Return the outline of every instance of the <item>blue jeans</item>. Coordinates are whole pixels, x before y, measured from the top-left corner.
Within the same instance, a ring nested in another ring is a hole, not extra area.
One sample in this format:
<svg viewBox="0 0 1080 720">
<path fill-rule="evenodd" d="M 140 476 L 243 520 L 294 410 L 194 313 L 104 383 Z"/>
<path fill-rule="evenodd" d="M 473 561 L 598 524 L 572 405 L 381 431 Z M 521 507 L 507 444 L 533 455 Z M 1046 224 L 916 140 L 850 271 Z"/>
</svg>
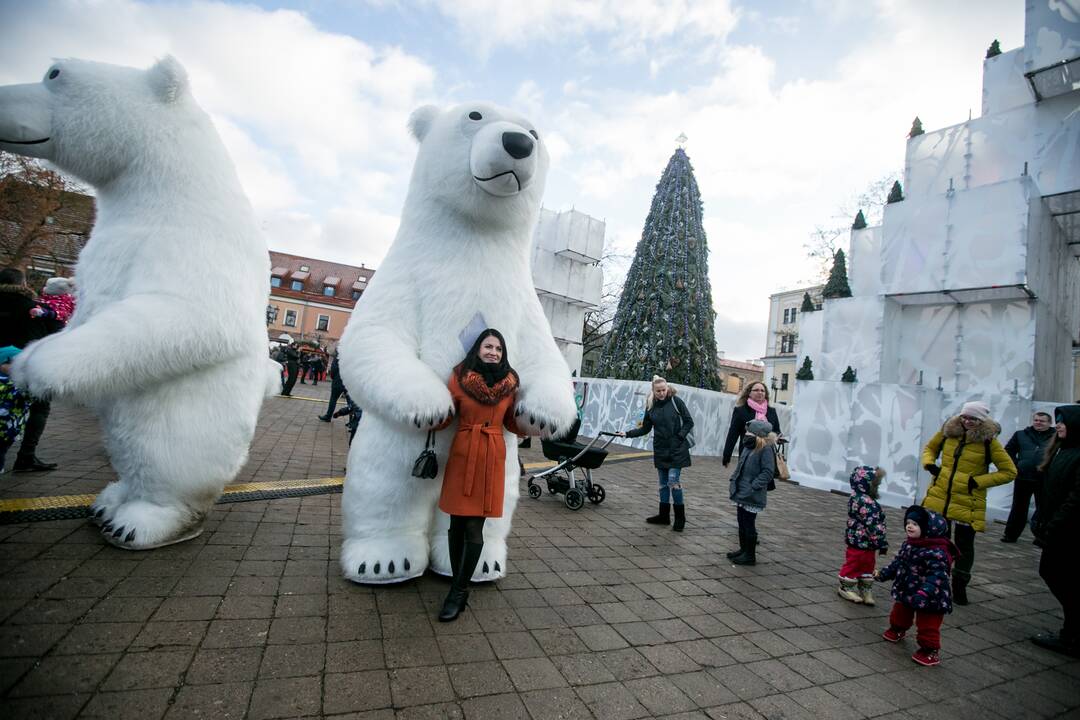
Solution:
<svg viewBox="0 0 1080 720">
<path fill-rule="evenodd" d="M 658 468 L 659 494 L 659 502 L 664 503 L 673 502 L 674 504 L 683 505 L 683 499 L 682 486 L 680 480 L 681 472 L 681 468 Z"/>
</svg>

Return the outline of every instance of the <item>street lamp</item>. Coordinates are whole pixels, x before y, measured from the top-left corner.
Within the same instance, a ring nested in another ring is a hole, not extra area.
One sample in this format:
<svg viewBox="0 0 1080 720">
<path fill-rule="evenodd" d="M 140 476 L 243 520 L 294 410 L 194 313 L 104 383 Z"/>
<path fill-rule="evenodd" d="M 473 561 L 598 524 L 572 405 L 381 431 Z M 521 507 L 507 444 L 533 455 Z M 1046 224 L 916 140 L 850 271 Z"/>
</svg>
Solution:
<svg viewBox="0 0 1080 720">
<path fill-rule="evenodd" d="M 276 320 L 278 316 L 279 311 L 277 307 L 272 305 L 268 304 L 266 308 L 266 323 L 268 326 L 273 324 Z"/>
<path fill-rule="evenodd" d="M 771 385 L 773 400 L 777 400 L 778 382 L 777 378 L 774 375 L 771 379 Z"/>
</svg>

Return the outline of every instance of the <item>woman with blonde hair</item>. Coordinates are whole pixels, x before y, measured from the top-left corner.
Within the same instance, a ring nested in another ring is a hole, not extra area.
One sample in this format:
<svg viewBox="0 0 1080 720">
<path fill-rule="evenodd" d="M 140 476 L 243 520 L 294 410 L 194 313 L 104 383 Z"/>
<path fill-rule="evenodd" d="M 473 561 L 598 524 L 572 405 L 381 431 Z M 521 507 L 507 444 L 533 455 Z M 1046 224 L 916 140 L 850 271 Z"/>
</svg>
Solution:
<svg viewBox="0 0 1080 720">
<path fill-rule="evenodd" d="M 654 465 L 658 471 L 659 493 L 659 513 L 645 520 L 651 524 L 670 524 L 670 505 L 674 504 L 674 531 L 681 532 L 685 525 L 685 509 L 680 470 L 691 465 L 690 444 L 687 438 L 694 426 L 694 422 L 684 402 L 676 396 L 676 389 L 670 386 L 663 377 L 654 374 L 650 393 L 646 400 L 644 416 L 638 428 L 617 434 L 623 437 L 636 438 L 653 432 L 653 445 Z"/>
<path fill-rule="evenodd" d="M 776 410 L 769 404 L 768 390 L 763 382 L 758 381 L 747 384 L 738 397 L 734 406 L 722 458 L 723 467 L 728 467 L 735 450 L 735 444 L 739 443 L 739 453 L 750 442 L 746 435 L 746 427 L 749 422 L 755 419 L 768 422 L 778 436 L 782 434 Z"/>
</svg>

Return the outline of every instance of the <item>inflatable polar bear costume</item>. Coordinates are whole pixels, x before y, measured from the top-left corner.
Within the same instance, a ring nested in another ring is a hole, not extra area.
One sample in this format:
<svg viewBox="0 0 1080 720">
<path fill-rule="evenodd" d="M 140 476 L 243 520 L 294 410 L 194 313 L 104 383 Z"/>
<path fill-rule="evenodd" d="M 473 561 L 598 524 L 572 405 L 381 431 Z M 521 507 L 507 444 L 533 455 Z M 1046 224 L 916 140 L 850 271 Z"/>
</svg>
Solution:
<svg viewBox="0 0 1080 720">
<path fill-rule="evenodd" d="M 269 256 L 234 168 L 210 120 L 190 96 L 185 70 L 170 56 L 145 71 L 77 60 L 62 60 L 50 67 L 41 83 L 0 87 L 0 149 L 47 160 L 93 186 L 97 194 L 97 224 L 77 263 L 78 305 L 66 330 L 29 345 L 13 365 L 13 378 L 34 395 L 64 397 L 86 404 L 98 415 L 109 455 L 120 479 L 99 493 L 92 510 L 106 540 L 125 549 L 148 549 L 197 537 L 209 507 L 245 462 L 262 400 L 277 387 L 277 374 L 267 356 L 265 305 L 269 290 Z"/>
<path fill-rule="evenodd" d="M 569 370 L 555 343 L 532 282 L 530 264 L 531 235 L 537 221 L 548 163 L 545 146 L 530 122 L 516 113 L 485 103 L 471 103 L 442 112 L 428 105 L 414 112 L 409 124 L 420 145 L 395 242 L 355 309 L 339 345 L 340 372 L 347 388 L 364 412 L 350 452 L 343 498 L 342 572 L 347 579 L 363 583 L 396 583 L 422 574 L 429 564 L 437 573 L 450 574 L 446 532 L 449 518 L 436 507 L 454 424 L 435 436 L 441 471 L 435 480 L 411 477 L 412 464 L 424 446 L 426 430 L 453 410 L 446 381 L 482 329 L 493 326 L 506 337 L 508 357 L 522 380 L 517 397 L 518 424 L 534 433 L 569 427 L 576 416 Z M 506 430 L 506 489 L 502 517 L 485 522 L 483 553 L 473 579 L 490 581 L 506 574 L 506 539 L 517 500 L 519 471 L 515 438 Z"/>
</svg>

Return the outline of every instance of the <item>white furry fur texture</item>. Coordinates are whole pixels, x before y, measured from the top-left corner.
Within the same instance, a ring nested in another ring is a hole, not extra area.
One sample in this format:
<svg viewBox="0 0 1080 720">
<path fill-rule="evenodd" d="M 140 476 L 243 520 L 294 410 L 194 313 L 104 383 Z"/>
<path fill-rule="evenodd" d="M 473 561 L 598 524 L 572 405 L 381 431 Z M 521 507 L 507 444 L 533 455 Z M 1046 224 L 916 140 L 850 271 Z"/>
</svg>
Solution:
<svg viewBox="0 0 1080 720">
<path fill-rule="evenodd" d="M 440 472 L 436 479 L 413 478 L 409 472 L 424 443 L 426 429 L 452 408 L 447 383 L 452 368 L 465 357 L 460 333 L 472 325 L 474 334 L 488 325 L 504 333 L 508 357 L 521 379 L 517 408 L 519 424 L 547 434 L 553 426 L 567 428 L 576 416 L 569 370 L 555 343 L 532 283 L 529 258 L 532 234 L 538 215 L 549 160 L 543 143 L 527 118 L 487 103 L 469 103 L 443 112 L 427 105 L 414 112 L 409 124 L 420 145 L 396 240 L 355 310 L 339 346 L 341 375 L 349 393 L 365 411 L 350 451 L 343 501 L 343 544 L 340 563 L 346 579 L 373 584 L 398 582 L 422 574 L 429 563 L 436 572 L 450 574 L 446 535 L 449 518 L 436 507 L 454 424 L 436 435 Z M 519 493 L 516 438 L 506 431 L 506 490 L 502 517 L 486 522 L 484 550 L 473 579 L 490 580 L 506 575 L 506 540 Z"/>
<path fill-rule="evenodd" d="M 37 84 L 0 87 L 0 149 L 45 159 L 96 188 L 97 222 L 76 267 L 78 308 L 64 331 L 29 345 L 13 365 L 13 378 L 35 395 L 69 398 L 89 406 L 99 417 L 107 449 L 119 479 L 100 493 L 92 508 L 108 542 L 129 549 L 149 549 L 199 535 L 206 511 L 244 464 L 263 398 L 277 387 L 276 373 L 267 357 L 264 311 L 269 289 L 268 252 L 231 161 L 210 120 L 191 97 L 185 72 L 177 61 L 168 56 L 146 71 L 76 60 L 57 61 Z"/>
</svg>

